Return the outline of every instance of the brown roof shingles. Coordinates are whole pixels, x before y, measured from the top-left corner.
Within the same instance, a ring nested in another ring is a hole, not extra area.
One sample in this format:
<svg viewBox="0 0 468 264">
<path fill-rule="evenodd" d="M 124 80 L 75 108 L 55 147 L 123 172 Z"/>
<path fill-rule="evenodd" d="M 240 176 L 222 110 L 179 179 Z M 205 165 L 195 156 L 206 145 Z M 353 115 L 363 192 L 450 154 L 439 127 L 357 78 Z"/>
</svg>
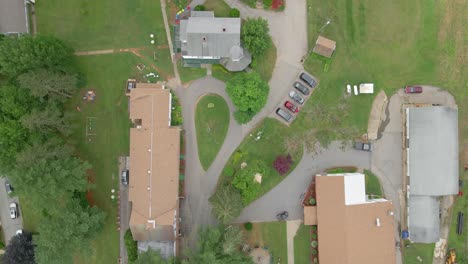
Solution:
<svg viewBox="0 0 468 264">
<path fill-rule="evenodd" d="M 151 231 L 154 222 L 154 226 L 172 226 L 178 206 L 178 188 L 180 141 L 180 129 L 176 127 L 170 127 L 170 91 L 157 84 L 137 84 L 137 88 L 131 90 L 129 94 L 130 98 L 130 120 L 141 119 L 141 127 L 130 128 L 129 198 L 132 203 L 130 224 L 132 231 L 139 230 L 144 226 Z M 151 234 L 134 234 L 134 238 L 142 238 L 136 240 L 147 240 Z"/>
<path fill-rule="evenodd" d="M 345 206 L 345 185 L 343 176 L 338 177 L 334 176 L 316 176 L 316 182 L 317 204 L 317 212 L 319 251 L 319 262 L 329 264 L 353 264 L 357 263 L 362 264 L 395 264 L 395 255 L 394 224 L 393 215 L 389 214 L 393 209 L 393 204 L 389 201 L 365 203 Z M 376 218 L 379 218 L 380 226 L 376 225 Z"/>
<path fill-rule="evenodd" d="M 313 52 L 321 55 L 327 57 L 331 57 L 336 48 L 336 42 L 327 38 L 320 36 L 319 36 L 314 47 Z"/>
</svg>

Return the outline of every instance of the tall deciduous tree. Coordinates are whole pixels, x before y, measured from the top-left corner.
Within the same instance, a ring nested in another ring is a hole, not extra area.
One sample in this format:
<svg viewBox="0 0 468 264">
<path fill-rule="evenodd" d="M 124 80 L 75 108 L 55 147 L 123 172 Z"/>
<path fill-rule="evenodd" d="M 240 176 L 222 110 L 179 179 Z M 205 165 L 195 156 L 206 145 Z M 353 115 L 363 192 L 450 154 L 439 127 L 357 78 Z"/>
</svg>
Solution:
<svg viewBox="0 0 468 264">
<path fill-rule="evenodd" d="M 240 245 L 242 244 L 243 240 L 243 233 L 238 226 L 230 226 L 226 228 L 226 230 L 224 234 L 223 245 L 222 244 L 223 249 L 223 253 L 227 255 L 235 254 L 236 251 L 238 251 Z"/>
<path fill-rule="evenodd" d="M 269 34 L 269 30 L 268 23 L 265 19 L 261 18 L 249 18 L 243 23 L 241 31 L 241 39 L 243 44 L 247 49 L 249 51 L 255 56 L 263 55 L 266 51 L 271 45 L 271 38 Z"/>
<path fill-rule="evenodd" d="M 230 235 L 225 236 L 225 234 L 228 229 L 221 227 L 209 227 L 199 231 L 198 251 L 190 253 L 187 261 L 181 263 L 199 263 L 222 264 L 252 264 L 254 263 L 250 257 L 246 256 L 238 250 L 228 250 L 229 253 L 225 253 L 223 245 L 226 242 L 225 239 L 234 238 Z"/>
<path fill-rule="evenodd" d="M 5 250 L 5 254 L 3 255 L 1 263 L 6 264 L 19 264 L 17 263 L 26 264 L 35 264 L 34 253 L 34 246 L 32 240 L 32 236 L 29 232 L 24 232 L 13 237 L 12 237 L 8 245 Z"/>
<path fill-rule="evenodd" d="M 71 197 L 74 191 L 82 192 L 87 190 L 88 186 L 86 172 L 90 167 L 89 163 L 81 161 L 79 158 L 73 157 L 61 157 L 63 158 L 41 159 L 37 160 L 32 166 L 23 168 L 18 166 L 9 176 L 13 184 L 22 188 L 18 188 L 18 193 L 26 194 L 33 203 L 36 210 L 46 209 L 49 210 L 54 209 L 49 205 L 68 197 Z"/>
<path fill-rule="evenodd" d="M 38 264 L 62 264 L 73 263 L 73 255 L 78 251 L 85 252 L 90 250 L 90 241 L 103 226 L 105 215 L 101 210 L 96 207 L 81 207 L 78 200 L 72 199 L 61 208 L 48 216 L 43 218 L 38 227 L 38 235 L 33 236 L 33 240 L 37 246 L 36 249 L 36 260 Z"/>
<path fill-rule="evenodd" d="M 249 122 L 257 112 L 259 112 L 265 105 L 268 97 L 269 89 L 268 83 L 261 79 L 261 78 L 256 72 L 239 74 L 227 82 L 226 87 L 227 92 L 237 109 L 235 116 L 236 120 L 241 124 Z"/>
<path fill-rule="evenodd" d="M 40 36 L 23 36 L 19 38 L 13 37 L 5 37 L 0 43 L 0 74 L 6 75 L 12 77 L 19 75 L 33 69 L 42 68 L 46 68 L 55 69 L 63 71 L 68 71 L 72 70 L 73 64 L 73 51 L 61 41 L 53 37 L 38 35 Z"/>
<path fill-rule="evenodd" d="M 23 126 L 31 130 L 46 134 L 54 132 L 60 132 L 60 133 L 68 136 L 70 129 L 67 122 L 63 115 L 63 112 L 59 109 L 57 105 L 50 103 L 43 109 L 33 109 L 31 113 L 25 115 L 21 118 L 21 122 Z"/>
<path fill-rule="evenodd" d="M 72 147 L 68 146 L 60 138 L 51 136 L 47 141 L 43 142 L 36 142 L 26 147 L 20 152 L 16 155 L 16 163 L 18 168 L 23 169 L 33 166 L 40 159 L 47 160 L 61 158 L 68 158 L 72 155 L 73 151 Z"/>
<path fill-rule="evenodd" d="M 63 102 L 69 99 L 76 91 L 78 82 L 77 75 L 64 73 L 51 70 L 44 69 L 42 68 L 22 74 L 18 78 L 21 87 L 28 89 L 33 96 L 42 99 L 42 100 L 47 99 L 57 100 Z"/>
<path fill-rule="evenodd" d="M 243 207 L 242 203 L 242 199 L 240 194 L 238 190 L 233 187 L 229 185 L 222 188 L 214 194 L 214 196 L 210 200 L 213 207 L 213 212 L 218 220 L 225 224 L 228 223 L 238 216 L 239 216 Z"/>
</svg>

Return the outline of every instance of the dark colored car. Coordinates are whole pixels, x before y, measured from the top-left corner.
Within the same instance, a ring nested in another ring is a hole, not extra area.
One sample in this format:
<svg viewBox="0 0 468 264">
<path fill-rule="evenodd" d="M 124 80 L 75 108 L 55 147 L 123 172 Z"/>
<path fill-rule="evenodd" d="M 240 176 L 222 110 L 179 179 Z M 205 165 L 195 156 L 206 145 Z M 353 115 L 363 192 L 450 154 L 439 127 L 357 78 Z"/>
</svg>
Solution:
<svg viewBox="0 0 468 264">
<path fill-rule="evenodd" d="M 284 105 L 284 106 L 292 112 L 294 113 L 298 113 L 299 112 L 299 108 L 289 101 L 286 101 Z"/>
<path fill-rule="evenodd" d="M 317 82 L 313 79 L 314 78 L 306 73 L 302 73 L 300 76 L 301 81 L 302 80 L 312 88 L 315 88 L 317 84 Z"/>
<path fill-rule="evenodd" d="M 371 145 L 373 144 L 361 142 L 356 142 L 355 145 L 355 149 L 359 150 L 368 151 L 372 151 L 373 146 Z"/>
<path fill-rule="evenodd" d="M 406 86 L 405 89 L 405 93 L 422 93 L 423 89 L 421 86 Z"/>
<path fill-rule="evenodd" d="M 13 189 L 11 186 L 11 185 L 7 179 L 5 179 L 5 187 L 7 194 L 8 194 L 12 193 Z"/>
<path fill-rule="evenodd" d="M 288 217 L 288 213 L 287 211 L 283 211 L 283 212 L 277 214 L 276 216 L 278 220 L 279 221 L 283 221 L 287 219 Z"/>
<path fill-rule="evenodd" d="M 291 115 L 287 112 L 284 110 L 280 108 L 279 107 L 276 111 L 276 113 L 286 121 L 288 122 L 292 119 L 292 115 Z"/>
<path fill-rule="evenodd" d="M 127 185 L 128 185 L 129 179 L 129 172 L 128 170 L 124 170 L 123 172 L 122 170 L 121 181 L 122 179 L 122 184 Z"/>
<path fill-rule="evenodd" d="M 295 82 L 293 86 L 303 94 L 305 95 L 309 95 L 310 93 L 309 89 L 301 83 L 299 82 Z"/>
<path fill-rule="evenodd" d="M 292 90 L 289 94 L 290 98 L 291 98 L 295 101 L 300 104 L 303 104 L 304 103 L 304 99 L 297 93 L 293 91 Z"/>
</svg>

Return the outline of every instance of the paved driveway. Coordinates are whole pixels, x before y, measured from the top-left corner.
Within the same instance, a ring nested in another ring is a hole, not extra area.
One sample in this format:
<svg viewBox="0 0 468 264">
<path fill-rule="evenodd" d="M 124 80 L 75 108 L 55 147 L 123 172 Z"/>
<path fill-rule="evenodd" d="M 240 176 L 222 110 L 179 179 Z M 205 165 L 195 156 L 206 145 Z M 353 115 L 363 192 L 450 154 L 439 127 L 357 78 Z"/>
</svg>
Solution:
<svg viewBox="0 0 468 264">
<path fill-rule="evenodd" d="M 16 235 L 17 230 L 23 229 L 23 222 L 22 218 L 21 207 L 18 200 L 18 197 L 12 197 L 10 198 L 6 192 L 5 185 L 5 178 L 0 178 L 0 219 L 2 228 L 4 233 L 4 238 L 7 245 L 11 238 Z M 9 204 L 12 202 L 16 202 L 19 208 L 19 216 L 15 219 L 10 219 L 9 208 Z"/>
<path fill-rule="evenodd" d="M 318 173 L 323 172 L 328 168 L 340 166 L 353 166 L 366 169 L 369 169 L 371 165 L 371 156 L 369 152 L 355 150 L 351 148 L 346 148 L 343 152 L 340 142 L 333 142 L 327 149 L 323 149 L 320 153 L 314 155 L 309 153 L 305 154 L 295 170 L 285 179 L 268 193 L 245 208 L 240 216 L 234 221 L 239 223 L 246 222 L 261 222 L 276 221 L 276 213 L 286 210 L 290 213 L 288 220 L 303 220 L 303 212 L 300 199 L 302 193 L 304 193 L 309 185 L 313 176 Z"/>
</svg>

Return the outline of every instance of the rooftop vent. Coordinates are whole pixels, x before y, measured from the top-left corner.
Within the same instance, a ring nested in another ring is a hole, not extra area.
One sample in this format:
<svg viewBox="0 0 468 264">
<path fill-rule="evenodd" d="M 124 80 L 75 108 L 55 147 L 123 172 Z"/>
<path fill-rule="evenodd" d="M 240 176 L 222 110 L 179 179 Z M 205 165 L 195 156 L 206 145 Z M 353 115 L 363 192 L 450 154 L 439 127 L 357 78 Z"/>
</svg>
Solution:
<svg viewBox="0 0 468 264">
<path fill-rule="evenodd" d="M 225 32 L 226 32 L 226 28 L 223 27 L 222 31 Z"/>
</svg>

